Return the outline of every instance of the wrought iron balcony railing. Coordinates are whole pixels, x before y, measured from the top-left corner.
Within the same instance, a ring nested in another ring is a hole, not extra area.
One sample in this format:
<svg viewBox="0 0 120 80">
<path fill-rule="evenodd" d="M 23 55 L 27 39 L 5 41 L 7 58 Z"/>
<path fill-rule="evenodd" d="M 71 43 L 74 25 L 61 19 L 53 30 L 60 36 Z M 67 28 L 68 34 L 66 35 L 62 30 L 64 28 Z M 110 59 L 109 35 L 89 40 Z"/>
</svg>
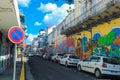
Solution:
<svg viewBox="0 0 120 80">
<path fill-rule="evenodd" d="M 65 24 L 65 22 L 63 22 L 67 20 L 64 20 L 61 24 L 62 24 L 62 28 L 61 33 L 63 33 L 70 28 L 74 27 L 75 26 L 83 23 L 89 19 L 103 12 L 108 9 L 117 4 L 120 4 L 120 0 L 101 0 L 101 1 L 97 3 L 97 4 L 93 6 L 91 4 L 91 8 L 90 6 L 88 10 L 87 8 L 85 12 L 82 12 L 82 14 L 68 23 L 69 24 Z"/>
</svg>

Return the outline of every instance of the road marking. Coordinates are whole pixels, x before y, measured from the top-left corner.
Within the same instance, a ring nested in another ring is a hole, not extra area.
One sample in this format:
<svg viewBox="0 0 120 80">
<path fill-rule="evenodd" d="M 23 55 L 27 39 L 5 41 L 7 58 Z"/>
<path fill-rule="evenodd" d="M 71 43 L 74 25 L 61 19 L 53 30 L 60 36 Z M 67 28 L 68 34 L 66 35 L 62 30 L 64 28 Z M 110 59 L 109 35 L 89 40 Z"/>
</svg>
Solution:
<svg viewBox="0 0 120 80">
<path fill-rule="evenodd" d="M 25 80 L 25 73 L 24 75 L 25 71 L 24 64 L 24 59 L 23 57 L 22 66 L 20 77 L 20 80 Z"/>
</svg>

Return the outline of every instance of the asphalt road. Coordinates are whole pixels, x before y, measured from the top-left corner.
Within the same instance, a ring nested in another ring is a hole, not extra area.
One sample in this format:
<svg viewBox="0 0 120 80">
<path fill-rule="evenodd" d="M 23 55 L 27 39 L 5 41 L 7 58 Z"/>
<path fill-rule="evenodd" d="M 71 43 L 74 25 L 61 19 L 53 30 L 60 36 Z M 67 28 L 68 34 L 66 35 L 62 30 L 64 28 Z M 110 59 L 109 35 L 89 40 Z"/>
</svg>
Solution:
<svg viewBox="0 0 120 80">
<path fill-rule="evenodd" d="M 76 67 L 66 67 L 57 63 L 54 63 L 50 61 L 45 60 L 37 56 L 32 56 L 34 57 L 30 57 L 28 62 L 30 67 L 31 72 L 35 80 L 112 80 L 107 78 L 105 79 L 96 79 L 94 75 L 86 72 L 81 72 L 77 71 Z"/>
</svg>

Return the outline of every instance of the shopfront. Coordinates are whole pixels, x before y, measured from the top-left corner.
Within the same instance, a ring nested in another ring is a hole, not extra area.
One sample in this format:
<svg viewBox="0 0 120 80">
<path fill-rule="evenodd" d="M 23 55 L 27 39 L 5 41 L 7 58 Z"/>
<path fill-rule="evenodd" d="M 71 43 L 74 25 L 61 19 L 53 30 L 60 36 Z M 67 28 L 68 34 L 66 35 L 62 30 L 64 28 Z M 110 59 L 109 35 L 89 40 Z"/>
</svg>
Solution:
<svg viewBox="0 0 120 80">
<path fill-rule="evenodd" d="M 9 43 L 9 42 L 7 38 L 5 38 L 5 37 L 2 33 L 1 31 L 0 34 L 0 72 L 1 74 L 4 70 L 5 72 L 5 70 L 10 64 L 10 54 L 9 49 L 10 51 L 9 46 L 10 48 Z"/>
<path fill-rule="evenodd" d="M 3 66 L 2 53 L 2 32 L 0 32 L 0 73 L 3 72 Z"/>
</svg>

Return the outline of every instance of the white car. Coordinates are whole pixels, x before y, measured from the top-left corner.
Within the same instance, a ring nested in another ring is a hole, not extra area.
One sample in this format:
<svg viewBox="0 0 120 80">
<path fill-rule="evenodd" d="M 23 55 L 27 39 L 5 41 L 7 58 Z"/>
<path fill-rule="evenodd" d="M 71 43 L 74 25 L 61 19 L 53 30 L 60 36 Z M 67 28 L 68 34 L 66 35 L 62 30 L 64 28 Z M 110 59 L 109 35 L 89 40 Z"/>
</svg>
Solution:
<svg viewBox="0 0 120 80">
<path fill-rule="evenodd" d="M 90 56 L 88 57 L 82 61 L 80 61 L 77 65 L 77 67 L 79 71 L 83 70 L 91 73 L 94 73 L 97 78 L 101 78 L 103 74 L 104 75 L 113 75 L 120 76 L 120 63 L 116 58 L 112 58 L 100 56 Z"/>
<path fill-rule="evenodd" d="M 55 62 L 56 62 L 56 59 L 57 55 L 55 54 L 56 55 L 52 56 L 51 60 Z"/>
<path fill-rule="evenodd" d="M 52 61 L 57 62 L 59 63 L 61 58 L 64 54 L 55 54 L 57 55 L 52 56 Z"/>
<path fill-rule="evenodd" d="M 56 56 L 56 60 L 59 64 L 61 59 L 64 55 L 65 54 L 63 54 L 58 54 L 57 58 Z"/>
<path fill-rule="evenodd" d="M 64 55 L 60 60 L 60 64 L 62 64 L 66 66 L 66 67 L 69 66 L 77 66 L 77 63 L 81 60 L 79 58 L 72 54 L 64 54 Z"/>
</svg>

